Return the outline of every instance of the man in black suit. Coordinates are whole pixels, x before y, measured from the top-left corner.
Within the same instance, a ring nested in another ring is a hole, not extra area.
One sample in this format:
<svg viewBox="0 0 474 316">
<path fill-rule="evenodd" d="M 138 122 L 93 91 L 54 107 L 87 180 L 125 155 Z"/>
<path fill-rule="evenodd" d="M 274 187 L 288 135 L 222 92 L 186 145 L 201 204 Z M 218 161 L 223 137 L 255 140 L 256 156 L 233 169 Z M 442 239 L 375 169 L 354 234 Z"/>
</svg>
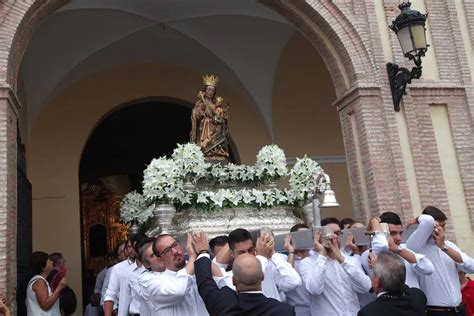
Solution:
<svg viewBox="0 0 474 316">
<path fill-rule="evenodd" d="M 372 282 L 372 286 L 377 295 L 377 299 L 367 305 L 359 311 L 358 316 L 373 316 L 377 315 L 392 316 L 413 316 L 426 315 L 426 306 L 427 300 L 425 294 L 420 290 L 416 288 L 410 288 L 405 285 L 405 278 L 406 274 L 405 265 L 400 257 L 390 252 L 382 252 L 371 262 L 373 273 Z"/>
<path fill-rule="evenodd" d="M 295 315 L 294 309 L 287 304 L 278 301 L 274 299 L 265 297 L 262 293 L 261 283 L 264 277 L 260 261 L 254 256 L 250 254 L 243 254 L 237 257 L 233 264 L 233 275 L 232 280 L 237 292 L 226 286 L 219 289 L 212 276 L 211 266 L 212 264 L 208 251 L 208 243 L 207 238 L 203 232 L 192 234 L 194 248 L 199 255 L 195 263 L 195 272 L 198 289 L 201 296 L 210 315 L 261 315 L 284 316 Z"/>
</svg>

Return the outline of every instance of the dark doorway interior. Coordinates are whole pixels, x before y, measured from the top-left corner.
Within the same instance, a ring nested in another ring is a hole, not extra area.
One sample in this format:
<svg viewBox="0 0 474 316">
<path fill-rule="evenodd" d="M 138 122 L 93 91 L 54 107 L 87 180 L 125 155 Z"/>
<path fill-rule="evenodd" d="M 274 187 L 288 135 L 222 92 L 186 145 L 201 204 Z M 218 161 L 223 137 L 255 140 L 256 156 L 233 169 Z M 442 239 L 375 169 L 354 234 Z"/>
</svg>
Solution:
<svg viewBox="0 0 474 316">
<path fill-rule="evenodd" d="M 95 275 L 102 269 L 106 262 L 106 254 L 116 246 L 117 241 L 123 240 L 126 236 L 121 229 L 117 212 L 119 204 L 125 190 L 134 190 L 141 191 L 141 184 L 143 176 L 143 171 L 152 159 L 165 155 L 171 155 L 177 143 L 188 143 L 189 133 L 191 128 L 190 119 L 192 104 L 187 104 L 182 101 L 172 102 L 155 101 L 130 105 L 122 108 L 110 114 L 99 124 L 91 135 L 84 149 L 81 160 L 79 172 L 79 178 L 81 186 L 81 227 L 82 241 L 83 290 L 84 306 L 88 304 L 94 289 Z M 121 191 L 103 182 L 105 178 L 114 178 L 127 179 L 126 184 Z"/>
<path fill-rule="evenodd" d="M 169 102 L 147 102 L 126 107 L 111 114 L 96 128 L 88 141 L 83 153 L 80 166 L 80 182 L 83 183 L 95 181 L 99 178 L 116 175 L 128 175 L 133 189 L 140 189 L 144 168 L 152 159 L 165 155 L 171 155 L 177 143 L 187 143 L 191 127 L 190 118 L 192 104 L 185 106 Z"/>
</svg>

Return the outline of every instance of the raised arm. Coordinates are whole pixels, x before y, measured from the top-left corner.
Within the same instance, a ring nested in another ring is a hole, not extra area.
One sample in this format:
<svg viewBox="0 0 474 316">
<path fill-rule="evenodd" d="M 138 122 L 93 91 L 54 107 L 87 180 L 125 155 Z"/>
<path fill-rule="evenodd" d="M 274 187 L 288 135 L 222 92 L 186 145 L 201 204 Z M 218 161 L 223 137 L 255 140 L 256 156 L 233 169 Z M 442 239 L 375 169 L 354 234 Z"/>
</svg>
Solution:
<svg viewBox="0 0 474 316">
<path fill-rule="evenodd" d="M 445 241 L 446 246 L 450 249 L 445 252 L 451 257 L 450 253 L 458 252 L 457 253 L 460 259 L 460 263 L 455 260 L 457 262 L 458 266 L 459 269 L 467 273 L 474 273 L 474 259 L 469 256 L 465 253 L 455 244 L 449 241 Z"/>
<path fill-rule="evenodd" d="M 421 252 L 426 245 L 429 239 L 432 236 L 435 225 L 435 221 L 433 217 L 429 215 L 423 214 L 418 217 L 417 221 L 419 224 L 418 228 L 412 233 L 406 243 L 407 248 L 408 248 L 414 252 L 417 253 Z"/>
<path fill-rule="evenodd" d="M 222 315 L 227 314 L 229 309 L 238 307 L 237 297 L 234 291 L 227 288 L 219 289 L 212 275 L 212 263 L 208 254 L 201 254 L 194 264 L 195 264 L 196 279 L 199 293 L 205 304 L 207 310 L 209 311 L 210 315 Z"/>
<path fill-rule="evenodd" d="M 315 254 L 302 260 L 300 264 L 300 274 L 306 289 L 310 294 L 314 295 L 318 295 L 322 293 L 324 289 L 326 276 L 325 275 L 327 264 L 327 257 L 319 254 Z"/>
<path fill-rule="evenodd" d="M 327 264 L 327 255 L 326 251 L 320 242 L 321 232 L 317 230 L 314 234 L 314 250 L 319 254 L 315 254 L 302 260 L 300 264 L 300 274 L 306 289 L 310 294 L 315 295 L 323 293 L 325 282 L 325 275 Z"/>
<path fill-rule="evenodd" d="M 56 301 L 59 297 L 61 291 L 67 284 L 64 277 L 60 282 L 55 290 L 49 295 L 48 287 L 45 280 L 39 279 L 33 284 L 32 289 L 36 296 L 38 303 L 42 310 L 47 311 L 54 305 Z"/>
<path fill-rule="evenodd" d="M 149 276 L 142 278 L 142 282 L 139 284 L 144 297 L 154 305 L 160 308 L 171 306 L 180 303 L 188 293 L 193 285 L 193 281 L 191 276 L 187 274 L 185 267 L 184 269 L 179 270 L 176 275 L 169 274 L 169 272 L 165 272 L 156 277 Z"/>
<path fill-rule="evenodd" d="M 276 272 L 275 275 L 275 282 L 279 290 L 283 292 L 287 292 L 293 290 L 299 286 L 303 284 L 300 276 L 296 270 L 292 266 L 292 265 L 285 260 L 284 256 L 278 253 L 274 253 L 270 259 L 271 263 L 273 263 Z"/>
<path fill-rule="evenodd" d="M 422 275 L 431 275 L 434 271 L 434 267 L 431 261 L 425 255 L 413 252 L 404 245 L 402 244 L 398 251 L 398 254 L 407 261 L 413 265 L 415 273 Z"/>
<path fill-rule="evenodd" d="M 356 292 L 361 293 L 368 293 L 372 286 L 370 278 L 365 274 L 361 267 L 359 263 L 352 258 L 347 258 L 341 265 L 346 272 L 349 276 L 351 281 L 352 286 Z"/>
</svg>

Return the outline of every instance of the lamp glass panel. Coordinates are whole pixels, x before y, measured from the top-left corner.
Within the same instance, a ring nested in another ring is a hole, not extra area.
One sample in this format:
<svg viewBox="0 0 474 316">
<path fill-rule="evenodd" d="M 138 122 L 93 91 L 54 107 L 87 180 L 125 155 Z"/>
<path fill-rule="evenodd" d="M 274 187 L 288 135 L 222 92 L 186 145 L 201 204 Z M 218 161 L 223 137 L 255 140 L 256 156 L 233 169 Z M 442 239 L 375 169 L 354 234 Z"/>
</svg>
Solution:
<svg viewBox="0 0 474 316">
<path fill-rule="evenodd" d="M 422 49 L 426 48 L 426 38 L 425 29 L 423 25 L 422 24 L 410 25 L 413 38 L 414 46 L 417 49 Z"/>
<path fill-rule="evenodd" d="M 398 31 L 397 36 L 401 46 L 404 55 L 411 52 L 415 49 L 413 45 L 409 29 L 409 27 L 404 27 Z"/>
</svg>

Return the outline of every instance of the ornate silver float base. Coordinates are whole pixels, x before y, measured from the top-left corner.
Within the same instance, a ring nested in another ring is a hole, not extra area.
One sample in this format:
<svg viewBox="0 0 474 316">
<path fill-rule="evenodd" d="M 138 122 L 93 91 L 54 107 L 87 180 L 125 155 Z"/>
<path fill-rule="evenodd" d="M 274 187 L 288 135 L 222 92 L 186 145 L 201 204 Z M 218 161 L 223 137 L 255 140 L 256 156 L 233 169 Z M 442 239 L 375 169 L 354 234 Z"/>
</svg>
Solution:
<svg viewBox="0 0 474 316">
<path fill-rule="evenodd" d="M 161 203 L 163 204 L 157 204 L 154 210 L 153 211 L 154 216 L 158 223 L 160 228 L 161 228 L 160 233 L 163 232 L 170 232 L 172 220 L 175 215 L 176 211 L 175 207 L 171 204 L 165 204 Z M 156 235 L 156 233 L 152 235 Z"/>
<path fill-rule="evenodd" d="M 263 227 L 270 227 L 275 234 L 289 233 L 290 228 L 294 225 L 303 221 L 294 215 L 293 208 L 288 208 L 278 207 L 280 208 L 265 209 L 259 210 L 251 208 L 238 208 L 207 212 L 199 212 L 195 210 L 187 210 L 176 214 L 174 218 L 170 229 L 173 234 L 178 235 L 194 229 L 199 229 L 208 233 L 210 238 L 220 235 L 227 234 L 234 229 L 239 228 L 244 228 L 248 230 L 254 230 Z"/>
</svg>

